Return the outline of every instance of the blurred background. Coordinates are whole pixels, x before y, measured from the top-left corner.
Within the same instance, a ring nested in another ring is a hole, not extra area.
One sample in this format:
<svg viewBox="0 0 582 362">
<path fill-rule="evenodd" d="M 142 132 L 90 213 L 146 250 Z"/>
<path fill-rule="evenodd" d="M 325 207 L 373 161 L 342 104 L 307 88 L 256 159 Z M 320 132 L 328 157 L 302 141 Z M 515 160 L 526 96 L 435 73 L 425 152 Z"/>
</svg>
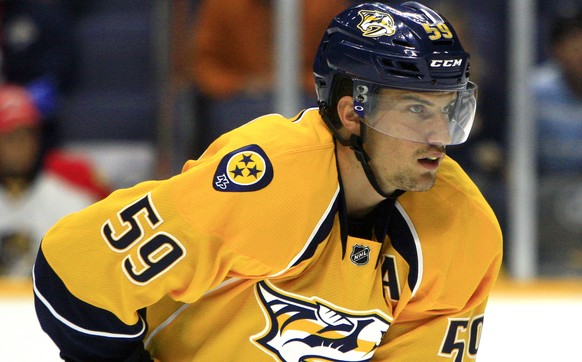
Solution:
<svg viewBox="0 0 582 362">
<path fill-rule="evenodd" d="M 0 239 L 0 308 L 7 316 L 22 308 L 32 313 L 30 269 L 40 237 L 57 218 L 106 196 L 110 192 L 150 178 L 162 179 L 179 172 L 186 159 L 198 157 L 215 137 L 262 114 L 276 112 L 291 117 L 305 107 L 315 106 L 311 67 L 320 36 L 335 13 L 356 1 L 324 0 L 123 0 L 0 0 Z M 501 279 L 494 293 L 483 338 L 483 359 L 503 350 L 508 335 L 487 334 L 487 330 L 508 329 L 504 322 L 514 317 L 512 334 L 524 336 L 523 346 L 533 343 L 544 331 L 567 330 L 582 319 L 582 95 L 582 0 L 421 0 L 438 11 L 453 24 L 471 58 L 471 79 L 479 85 L 478 116 L 468 143 L 446 149 L 474 179 L 497 214 L 505 236 L 505 255 Z M 35 317 L 0 325 L 2 335 L 18 327 L 25 334 L 36 327 Z M 519 360 L 542 361 L 543 351 L 558 347 L 539 342 L 537 355 Z M 554 340 L 571 358 L 576 343 Z M 547 310 L 558 308 L 568 314 L 551 316 Z M 488 360 L 515 361 L 507 354 Z M 21 356 L 10 360 L 35 360 Z M 75 199 L 66 205 L 63 199 Z"/>
</svg>

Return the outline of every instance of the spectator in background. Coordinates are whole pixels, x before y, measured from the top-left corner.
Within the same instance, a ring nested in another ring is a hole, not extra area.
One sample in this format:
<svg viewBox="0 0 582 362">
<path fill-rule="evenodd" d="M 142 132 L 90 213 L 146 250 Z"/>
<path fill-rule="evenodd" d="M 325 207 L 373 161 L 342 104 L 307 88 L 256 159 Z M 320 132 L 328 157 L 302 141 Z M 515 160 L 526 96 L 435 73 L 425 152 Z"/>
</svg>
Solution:
<svg viewBox="0 0 582 362">
<path fill-rule="evenodd" d="M 204 148 L 218 136 L 261 115 L 276 112 L 273 105 L 274 93 L 274 46 L 273 41 L 275 29 L 274 18 L 274 0 L 239 0 L 226 3 L 220 0 L 204 0 L 197 9 L 197 20 L 195 24 L 193 44 L 194 63 L 191 68 L 190 76 L 204 100 L 200 127 L 200 147 Z M 315 90 L 313 84 L 312 64 L 317 50 L 319 39 L 313 34 L 322 34 L 334 16 L 349 5 L 348 1 L 336 0 L 303 0 L 302 5 L 302 39 L 300 46 L 302 50 L 301 71 L 300 83 L 304 86 L 304 106 L 316 106 Z"/>
<path fill-rule="evenodd" d="M 70 157 L 63 153 L 52 152 L 45 157 L 41 144 L 42 125 L 40 121 L 41 116 L 27 89 L 21 86 L 5 84 L 0 87 L 0 275 L 26 277 L 30 275 L 33 262 L 42 237 L 49 227 L 66 214 L 79 210 L 97 201 L 108 193 L 105 187 L 94 178 L 89 165 L 78 159 Z"/>
<path fill-rule="evenodd" d="M 546 33 L 542 33 L 547 41 L 547 58 L 533 73 L 531 77 L 533 98 L 535 107 L 537 136 L 536 145 L 537 151 L 538 181 L 537 188 L 538 222 L 540 273 L 544 275 L 557 276 L 582 276 L 582 103 L 582 12 L 570 11 L 554 17 Z"/>
<path fill-rule="evenodd" d="M 36 106 L 39 110 L 45 124 L 43 135 L 47 144 L 53 145 L 58 143 L 57 114 L 60 98 L 71 86 L 76 75 L 74 71 L 76 55 L 72 32 L 73 15 L 72 11 L 73 7 L 68 0 L 0 0 L 0 39 L 2 62 L 2 78 L 7 82 L 24 86 L 28 89 Z"/>
<path fill-rule="evenodd" d="M 550 56 L 548 60 L 538 68 L 532 76 L 532 86 L 535 103 L 537 107 L 538 157 L 539 172 L 543 175 L 562 173 L 571 174 L 575 173 L 582 174 L 582 11 L 566 17 L 559 17 L 555 19 L 549 36 Z"/>
</svg>

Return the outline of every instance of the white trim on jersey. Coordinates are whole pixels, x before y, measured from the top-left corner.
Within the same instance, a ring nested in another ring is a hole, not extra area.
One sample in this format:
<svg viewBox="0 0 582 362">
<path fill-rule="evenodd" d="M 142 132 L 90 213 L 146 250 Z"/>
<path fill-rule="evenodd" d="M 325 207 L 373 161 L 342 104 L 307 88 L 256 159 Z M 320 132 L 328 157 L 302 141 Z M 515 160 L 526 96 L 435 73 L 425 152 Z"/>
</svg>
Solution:
<svg viewBox="0 0 582 362">
<path fill-rule="evenodd" d="M 184 304 L 179 308 L 155 329 L 154 329 L 148 337 L 144 342 L 144 346 L 147 350 L 148 349 L 152 339 L 162 330 L 169 324 L 179 316 L 185 309 L 191 305 L 192 304 Z"/>
<path fill-rule="evenodd" d="M 142 327 L 138 333 L 134 334 L 124 334 L 107 332 L 90 330 L 79 326 L 68 320 L 59 314 L 39 291 L 36 286 L 35 275 L 35 269 L 33 265 L 32 275 L 33 281 L 33 285 L 34 293 L 38 298 L 47 308 L 54 317 L 61 322 L 70 328 L 84 334 L 103 337 L 125 339 L 125 338 L 130 339 L 137 338 L 145 332 L 146 328 L 146 324 L 144 320 L 139 316 Z"/>
</svg>

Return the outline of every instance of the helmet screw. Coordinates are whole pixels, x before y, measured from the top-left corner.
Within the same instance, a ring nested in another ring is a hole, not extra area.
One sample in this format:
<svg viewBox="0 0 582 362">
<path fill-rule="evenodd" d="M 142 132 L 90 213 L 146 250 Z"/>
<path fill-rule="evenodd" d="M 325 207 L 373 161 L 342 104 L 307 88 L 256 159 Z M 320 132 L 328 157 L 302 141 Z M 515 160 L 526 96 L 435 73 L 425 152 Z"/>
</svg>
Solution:
<svg viewBox="0 0 582 362">
<path fill-rule="evenodd" d="M 358 85 L 357 87 L 357 91 L 362 94 L 366 94 L 368 91 L 368 87 L 363 85 Z"/>
<path fill-rule="evenodd" d="M 358 95 L 356 98 L 357 101 L 361 103 L 365 103 L 367 101 L 367 97 L 364 95 Z"/>
</svg>

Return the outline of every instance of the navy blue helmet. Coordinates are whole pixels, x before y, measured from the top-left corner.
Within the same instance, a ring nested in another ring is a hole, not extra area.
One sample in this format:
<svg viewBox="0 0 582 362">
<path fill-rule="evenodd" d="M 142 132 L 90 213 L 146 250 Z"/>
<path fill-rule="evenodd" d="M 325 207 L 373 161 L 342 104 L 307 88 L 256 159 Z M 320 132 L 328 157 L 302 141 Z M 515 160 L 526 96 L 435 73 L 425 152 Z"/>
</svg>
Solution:
<svg viewBox="0 0 582 362">
<path fill-rule="evenodd" d="M 324 35 L 314 62 L 314 72 L 318 101 L 325 119 L 326 107 L 331 107 L 333 98 L 337 96 L 339 82 L 343 79 L 353 80 L 354 109 L 360 117 L 365 118 L 373 105 L 374 96 L 381 88 L 392 88 L 416 91 L 435 91 L 458 92 L 458 100 L 450 112 L 452 145 L 464 142 L 468 136 L 474 118 L 476 103 L 476 85 L 469 81 L 469 55 L 463 48 L 455 31 L 450 23 L 435 11 L 417 2 L 406 2 L 400 5 L 390 5 L 373 2 L 353 6 L 338 15 L 333 19 Z"/>
</svg>

